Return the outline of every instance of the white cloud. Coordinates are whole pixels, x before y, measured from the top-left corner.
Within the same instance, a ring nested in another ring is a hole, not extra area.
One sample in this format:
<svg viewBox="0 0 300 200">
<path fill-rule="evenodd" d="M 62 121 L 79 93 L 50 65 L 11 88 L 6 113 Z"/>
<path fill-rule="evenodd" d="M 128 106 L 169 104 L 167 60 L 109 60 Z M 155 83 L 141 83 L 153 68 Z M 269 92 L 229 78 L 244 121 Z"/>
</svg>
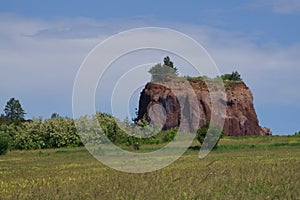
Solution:
<svg viewBox="0 0 300 200">
<path fill-rule="evenodd" d="M 269 8 L 274 12 L 276 13 L 289 14 L 299 13 L 300 11 L 300 1 L 298 0 L 266 0 L 262 1 L 261 0 L 257 1 L 253 4 L 250 6 L 259 7 L 264 7 Z"/>
<path fill-rule="evenodd" d="M 272 0 L 271 2 L 273 10 L 273 11 L 281 13 L 299 13 L 300 11 L 300 1 L 298 0 Z"/>
</svg>

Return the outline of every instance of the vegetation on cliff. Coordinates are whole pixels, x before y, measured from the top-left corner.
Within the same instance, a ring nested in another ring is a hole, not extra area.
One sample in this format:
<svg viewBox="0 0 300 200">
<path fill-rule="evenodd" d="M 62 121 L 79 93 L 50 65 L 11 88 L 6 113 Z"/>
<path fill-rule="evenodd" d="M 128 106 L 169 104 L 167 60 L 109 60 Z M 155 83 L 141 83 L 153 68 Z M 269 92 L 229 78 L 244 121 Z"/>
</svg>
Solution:
<svg viewBox="0 0 300 200">
<path fill-rule="evenodd" d="M 220 76 L 214 77 L 216 78 L 211 78 L 206 76 L 202 76 L 194 77 L 186 76 L 187 80 L 196 82 L 199 81 L 203 81 L 201 82 L 208 81 L 219 81 L 221 80 L 226 83 L 226 82 L 233 83 L 239 82 L 243 82 L 243 81 L 240 74 L 236 71 L 231 72 L 233 73 L 227 73 Z"/>
<path fill-rule="evenodd" d="M 168 56 L 163 59 L 164 63 L 163 65 L 160 63 L 157 64 L 150 69 L 149 72 L 152 76 L 152 81 L 154 82 L 158 82 L 162 81 L 167 77 L 168 77 L 172 78 L 177 77 L 178 73 L 178 69 L 176 67 L 175 68 L 173 63 Z"/>
<path fill-rule="evenodd" d="M 154 66 L 148 71 L 151 75 L 151 82 L 164 82 L 172 80 L 172 82 L 182 81 L 186 80 L 194 82 L 200 82 L 205 84 L 205 82 L 218 82 L 223 81 L 225 90 L 227 90 L 231 85 L 233 89 L 236 83 L 242 83 L 243 81 L 239 72 L 235 71 L 218 76 L 214 77 L 209 77 L 204 75 L 202 76 L 193 77 L 189 76 L 178 76 L 178 68 L 175 67 L 174 64 L 168 56 L 163 59 L 163 64 L 159 63 Z"/>
</svg>

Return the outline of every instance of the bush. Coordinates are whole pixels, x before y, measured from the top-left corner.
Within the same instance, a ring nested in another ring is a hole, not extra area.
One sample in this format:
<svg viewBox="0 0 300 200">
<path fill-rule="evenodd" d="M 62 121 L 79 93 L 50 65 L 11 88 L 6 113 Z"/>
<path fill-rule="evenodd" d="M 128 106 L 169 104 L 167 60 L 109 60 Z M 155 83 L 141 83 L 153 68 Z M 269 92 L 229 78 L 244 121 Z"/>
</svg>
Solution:
<svg viewBox="0 0 300 200">
<path fill-rule="evenodd" d="M 44 134 L 43 135 L 46 147 L 49 148 L 70 147 L 74 147 L 79 146 L 81 145 L 81 141 L 78 135 L 77 134 L 75 125 L 73 120 L 69 118 L 65 118 L 59 117 L 61 118 L 54 118 L 46 120 L 45 119 L 43 130 Z"/>
<path fill-rule="evenodd" d="M 178 129 L 179 128 L 175 128 L 165 131 L 162 132 L 163 136 L 163 142 L 171 142 L 173 140 L 177 133 Z"/>
<path fill-rule="evenodd" d="M 28 150 L 33 149 L 45 148 L 45 142 L 43 136 L 44 132 L 43 129 L 43 125 L 41 121 L 34 121 L 32 122 L 25 122 L 19 125 L 11 125 L 12 127 L 10 131 L 9 131 L 13 140 L 13 149 L 24 149 Z"/>
<path fill-rule="evenodd" d="M 223 138 L 223 134 L 224 134 L 221 128 L 217 126 L 211 125 L 211 128 L 209 123 L 207 123 L 201 127 L 197 130 L 197 140 L 200 142 L 201 146 L 202 146 L 206 136 L 206 144 L 205 148 L 209 148 L 212 144 L 213 145 L 213 149 L 216 149 L 219 141 L 222 136 Z M 220 134 L 221 131 L 221 136 Z"/>
<path fill-rule="evenodd" d="M 168 56 L 163 59 L 164 63 L 163 65 L 161 64 L 160 63 L 152 67 L 149 71 L 149 72 L 152 76 L 152 81 L 155 82 L 164 81 L 166 77 L 177 77 L 178 73 L 178 71 L 176 67 L 175 68 L 173 63 Z"/>
<path fill-rule="evenodd" d="M 222 80 L 235 81 L 242 81 L 241 75 L 236 71 L 232 72 L 231 74 L 227 74 L 221 75 Z"/>
<path fill-rule="evenodd" d="M 164 81 L 166 77 L 175 77 L 177 76 L 176 71 L 175 69 L 165 65 L 158 64 L 154 66 L 149 70 L 149 72 L 152 76 L 152 81 L 155 82 L 159 82 Z"/>
<path fill-rule="evenodd" d="M 0 135 L 0 155 L 4 155 L 6 154 L 9 147 L 9 137 L 5 135 L 1 134 L 3 135 Z"/>
<path fill-rule="evenodd" d="M 69 147 L 82 146 L 82 142 L 77 134 L 75 125 L 73 119 L 60 117 L 61 118 L 57 118 L 49 119 L 44 121 L 40 118 L 41 119 L 34 119 L 30 121 L 17 123 L 4 124 L 0 124 L 0 134 L 6 134 L 10 140 L 9 144 L 9 148 L 13 150 L 20 149 L 20 150 L 24 149 L 28 150 L 33 149 L 56 148 L 61 147 Z"/>
</svg>

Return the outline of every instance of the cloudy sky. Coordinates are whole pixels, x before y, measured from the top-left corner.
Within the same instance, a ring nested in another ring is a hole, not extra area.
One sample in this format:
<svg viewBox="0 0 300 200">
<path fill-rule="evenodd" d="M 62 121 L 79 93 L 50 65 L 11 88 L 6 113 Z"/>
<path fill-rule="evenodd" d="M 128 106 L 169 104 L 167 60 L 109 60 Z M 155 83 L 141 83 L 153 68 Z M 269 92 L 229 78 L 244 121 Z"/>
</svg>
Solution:
<svg viewBox="0 0 300 200">
<path fill-rule="evenodd" d="M 72 94 L 73 86 L 77 72 L 84 59 L 95 46 L 108 37 L 119 32 L 134 28 L 153 26 L 169 28 L 183 32 L 197 41 L 208 51 L 222 73 L 228 73 L 236 70 L 240 72 L 244 80 L 253 92 L 255 106 L 261 125 L 270 127 L 274 134 L 290 134 L 300 130 L 300 96 L 299 92 L 300 80 L 300 25 L 300 1 L 296 0 L 211 1 L 207 0 L 201 1 L 194 0 L 177 2 L 173 1 L 120 1 L 63 1 L 53 0 L 48 2 L 35 0 L 19 1 L 13 0 L 0 3 L 0 107 L 0 113 L 11 96 L 20 100 L 29 118 L 40 116 L 47 118 L 55 111 L 63 116 L 72 116 Z"/>
</svg>

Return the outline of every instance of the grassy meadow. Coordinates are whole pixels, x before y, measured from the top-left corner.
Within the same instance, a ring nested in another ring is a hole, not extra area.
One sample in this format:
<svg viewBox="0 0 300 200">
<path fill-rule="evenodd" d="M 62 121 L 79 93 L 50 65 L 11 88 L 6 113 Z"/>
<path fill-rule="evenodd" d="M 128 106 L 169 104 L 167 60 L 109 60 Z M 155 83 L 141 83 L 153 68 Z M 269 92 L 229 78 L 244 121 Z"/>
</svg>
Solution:
<svg viewBox="0 0 300 200">
<path fill-rule="evenodd" d="M 300 136 L 271 136 L 269 137 L 226 137 L 221 140 L 218 148 L 203 159 L 198 159 L 197 140 L 193 145 L 180 159 L 163 169 L 149 173 L 135 174 L 120 172 L 109 168 L 99 162 L 83 148 L 76 148 L 18 151 L 12 151 L 0 157 L 0 199 L 133 199 L 300 199 Z M 148 151 L 160 147 L 153 145 L 142 145 L 140 151 Z"/>
</svg>

